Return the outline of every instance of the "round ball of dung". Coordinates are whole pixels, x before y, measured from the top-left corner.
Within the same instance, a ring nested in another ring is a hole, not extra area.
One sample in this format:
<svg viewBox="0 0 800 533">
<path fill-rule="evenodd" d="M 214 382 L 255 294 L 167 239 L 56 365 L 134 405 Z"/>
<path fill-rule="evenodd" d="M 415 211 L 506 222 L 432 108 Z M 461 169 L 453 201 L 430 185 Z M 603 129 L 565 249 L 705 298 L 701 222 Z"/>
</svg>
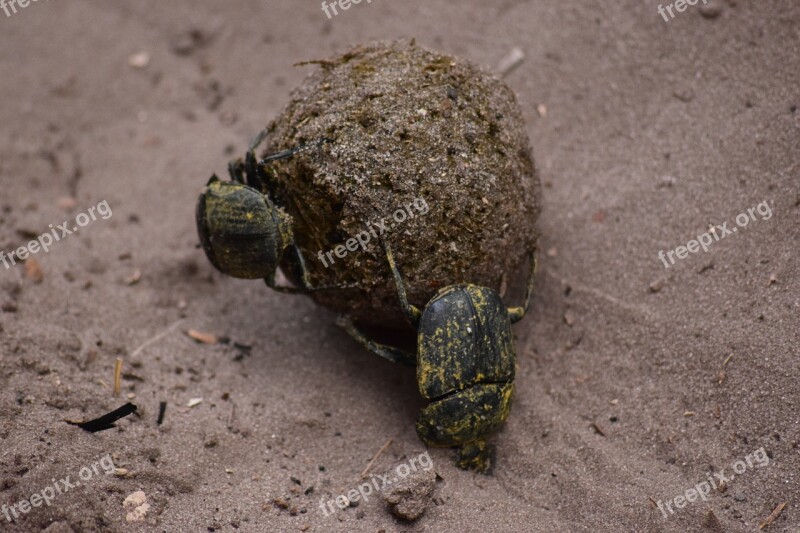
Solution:
<svg viewBox="0 0 800 533">
<path fill-rule="evenodd" d="M 535 222 L 540 210 L 540 188 L 522 115 L 514 94 L 504 82 L 467 61 L 402 41 L 355 47 L 338 58 L 309 62 L 318 68 L 292 94 L 290 103 L 269 126 L 262 157 L 308 143 L 307 147 L 290 158 L 270 162 L 274 178 L 272 197 L 293 219 L 294 237 L 303 253 L 313 286 L 353 284 L 353 289 L 325 290 L 310 294 L 319 303 L 368 324 L 403 328 L 404 320 L 382 242 L 389 242 L 413 304 L 422 307 L 440 288 L 457 283 L 470 283 L 502 290 L 521 270 L 527 272 L 527 257 L 537 241 Z"/>
</svg>

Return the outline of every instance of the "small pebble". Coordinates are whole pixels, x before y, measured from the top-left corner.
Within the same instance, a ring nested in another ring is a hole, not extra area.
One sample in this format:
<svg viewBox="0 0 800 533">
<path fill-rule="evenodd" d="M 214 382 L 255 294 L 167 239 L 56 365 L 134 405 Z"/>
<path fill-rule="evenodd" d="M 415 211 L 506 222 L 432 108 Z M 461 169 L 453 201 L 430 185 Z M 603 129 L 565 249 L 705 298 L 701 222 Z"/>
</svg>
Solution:
<svg viewBox="0 0 800 533">
<path fill-rule="evenodd" d="M 719 17 L 722 13 L 723 7 L 719 0 L 710 0 L 708 4 L 701 5 L 699 9 L 701 14 L 703 17 L 711 19 Z"/>
<path fill-rule="evenodd" d="M 136 284 L 141 280 L 142 274 L 140 270 L 136 269 L 129 277 L 125 279 L 125 283 L 130 286 Z"/>
<path fill-rule="evenodd" d="M 539 116 L 543 118 L 547 117 L 547 108 L 545 104 L 539 104 L 537 107 L 537 112 Z"/>
<path fill-rule="evenodd" d="M 694 98 L 694 91 L 690 88 L 679 88 L 672 93 L 678 99 L 684 102 L 691 102 Z"/>
<path fill-rule="evenodd" d="M 508 75 L 520 65 L 524 62 L 526 56 L 523 50 L 517 47 L 513 47 L 509 52 L 500 62 L 496 69 L 500 74 L 502 78 Z"/>
<path fill-rule="evenodd" d="M 146 67 L 150 61 L 150 55 L 146 52 L 142 51 L 131 55 L 128 60 L 128 64 L 132 67 L 141 69 Z"/>
<path fill-rule="evenodd" d="M 60 197 L 56 203 L 59 208 L 65 211 L 69 211 L 73 209 L 77 206 L 77 200 L 72 197 Z"/>
<path fill-rule="evenodd" d="M 191 398 L 187 404 L 187 407 L 191 408 L 196 406 L 202 403 L 203 399 L 201 398 L 193 398 L 192 400 Z"/>
<path fill-rule="evenodd" d="M 661 188 L 667 187 L 668 188 L 674 186 L 676 182 L 676 178 L 670 175 L 666 175 L 661 177 L 656 187 Z"/>
<path fill-rule="evenodd" d="M 664 286 L 666 282 L 665 278 L 661 278 L 653 282 L 649 285 L 649 290 L 653 293 L 657 293 L 661 291 L 661 290 Z"/>
</svg>

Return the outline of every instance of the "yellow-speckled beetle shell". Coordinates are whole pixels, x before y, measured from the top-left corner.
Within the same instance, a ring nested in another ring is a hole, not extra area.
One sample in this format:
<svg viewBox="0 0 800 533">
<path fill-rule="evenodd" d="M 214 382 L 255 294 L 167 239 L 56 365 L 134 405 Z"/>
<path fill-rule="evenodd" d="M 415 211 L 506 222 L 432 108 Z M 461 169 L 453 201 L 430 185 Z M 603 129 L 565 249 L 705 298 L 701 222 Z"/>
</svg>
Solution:
<svg viewBox="0 0 800 533">
<path fill-rule="evenodd" d="M 418 385 L 421 395 L 432 402 L 418 414 L 416 430 L 421 440 L 430 446 L 460 447 L 458 466 L 485 472 L 490 470 L 492 451 L 485 439 L 503 424 L 508 417 L 514 391 L 515 355 L 511 325 L 523 318 L 529 305 L 536 269 L 536 261 L 532 254 L 524 307 L 507 308 L 498 293 L 492 289 L 469 284 L 458 284 L 443 288 L 427 303 L 422 311 L 408 303 L 404 284 L 389 246 L 385 244 L 388 262 L 394 276 L 402 306 L 407 317 L 418 332 L 416 356 L 393 347 L 377 343 L 369 339 L 347 317 L 341 317 L 339 322 L 354 338 L 376 354 L 395 362 L 416 364 Z"/>
</svg>

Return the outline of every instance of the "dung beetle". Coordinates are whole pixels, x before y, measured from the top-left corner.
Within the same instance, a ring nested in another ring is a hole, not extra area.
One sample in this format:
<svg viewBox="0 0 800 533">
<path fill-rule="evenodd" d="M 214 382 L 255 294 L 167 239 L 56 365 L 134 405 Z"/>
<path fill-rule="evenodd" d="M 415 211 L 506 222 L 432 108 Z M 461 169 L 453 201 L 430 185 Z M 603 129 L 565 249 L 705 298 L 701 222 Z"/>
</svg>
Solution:
<svg viewBox="0 0 800 533">
<path fill-rule="evenodd" d="M 417 381 L 421 395 L 432 402 L 420 411 L 416 424 L 417 434 L 426 445 L 436 447 L 460 447 L 457 466 L 486 473 L 491 467 L 493 452 L 485 438 L 503 424 L 508 416 L 514 390 L 515 354 L 511 326 L 523 318 L 529 306 L 536 270 L 535 254 L 530 253 L 530 271 L 526 286 L 524 306 L 507 308 L 496 290 L 471 284 L 456 284 L 441 288 L 421 310 L 408 302 L 404 283 L 388 243 L 384 243 L 387 259 L 396 284 L 401 305 L 408 320 L 418 332 L 416 355 L 369 339 L 348 317 L 340 316 L 338 323 L 356 340 L 374 353 L 391 361 L 416 366 Z"/>
<path fill-rule="evenodd" d="M 200 195 L 196 210 L 196 221 L 199 238 L 206 255 L 213 266 L 223 273 L 237 278 L 250 279 L 263 278 L 270 288 L 287 293 L 303 293 L 317 290 L 347 288 L 343 286 L 313 287 L 310 282 L 303 256 L 294 240 L 291 216 L 275 203 L 272 197 L 274 191 L 272 170 L 268 168 L 268 162 L 288 157 L 314 146 L 318 147 L 332 139 L 324 138 L 312 143 L 307 143 L 257 161 L 255 151 L 267 135 L 266 129 L 257 135 L 250 144 L 244 162 L 240 159 L 229 162 L 228 169 L 231 180 L 226 182 L 213 175 L 207 183 L 205 191 Z M 275 274 L 285 255 L 295 277 L 303 283 L 301 288 L 275 285 Z"/>
</svg>

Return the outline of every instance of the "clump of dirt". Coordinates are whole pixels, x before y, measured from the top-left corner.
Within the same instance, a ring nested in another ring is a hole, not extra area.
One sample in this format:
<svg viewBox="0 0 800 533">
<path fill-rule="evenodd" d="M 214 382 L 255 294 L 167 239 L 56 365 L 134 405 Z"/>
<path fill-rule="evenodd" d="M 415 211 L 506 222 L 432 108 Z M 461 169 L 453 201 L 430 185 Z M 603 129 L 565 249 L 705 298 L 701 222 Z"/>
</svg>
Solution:
<svg viewBox="0 0 800 533">
<path fill-rule="evenodd" d="M 538 238 L 534 225 L 540 210 L 540 189 L 521 112 L 512 91 L 500 80 L 464 60 L 427 50 L 410 40 L 356 47 L 336 59 L 310 62 L 320 66 L 294 93 L 285 110 L 270 124 L 262 157 L 311 142 L 309 148 L 271 164 L 274 174 L 273 197 L 293 217 L 296 240 L 304 255 L 314 285 L 356 284 L 356 289 L 317 292 L 311 296 L 320 304 L 347 313 L 364 323 L 397 327 L 403 324 L 397 294 L 380 240 L 389 241 L 406 282 L 411 302 L 422 306 L 442 287 L 464 281 L 500 290 L 514 276 Z"/>
<path fill-rule="evenodd" d="M 413 521 L 422 516 L 429 506 L 436 482 L 436 473 L 431 470 L 426 471 L 415 471 L 405 478 L 401 477 L 394 483 L 381 491 L 381 496 L 388 506 L 392 514 L 404 520 Z"/>
</svg>

